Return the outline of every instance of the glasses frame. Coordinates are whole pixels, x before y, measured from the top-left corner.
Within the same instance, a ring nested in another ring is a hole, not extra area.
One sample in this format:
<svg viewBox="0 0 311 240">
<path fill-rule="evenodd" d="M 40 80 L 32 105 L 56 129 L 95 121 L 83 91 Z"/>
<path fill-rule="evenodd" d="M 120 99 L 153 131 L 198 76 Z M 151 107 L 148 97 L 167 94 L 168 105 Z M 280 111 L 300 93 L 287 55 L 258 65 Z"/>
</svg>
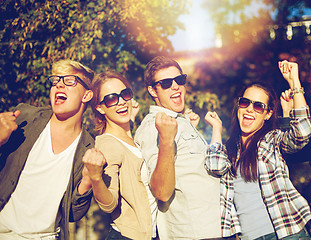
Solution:
<svg viewBox="0 0 311 240">
<path fill-rule="evenodd" d="M 127 88 L 123 89 L 120 93 L 121 94 L 113 93 L 105 95 L 103 99 L 99 104 L 99 105 L 106 104 L 104 105 L 108 108 L 113 106 L 118 105 L 120 97 L 123 97 L 121 98 L 125 101 L 128 101 L 132 99 L 133 97 L 133 90 L 132 92 L 131 88 Z M 116 103 L 115 103 L 111 105 L 107 105 L 106 102 L 108 97 L 110 97 L 111 96 L 116 96 L 117 98 L 117 99 Z M 125 91 L 130 91 L 130 93 L 131 97 L 129 99 L 125 99 L 123 95 Z"/>
<path fill-rule="evenodd" d="M 185 85 L 186 83 L 187 74 L 182 74 L 180 75 L 179 75 L 174 78 L 168 78 L 160 80 L 151 84 L 151 85 L 153 88 L 158 84 L 160 84 L 163 90 L 164 89 L 169 89 L 172 85 L 174 80 L 179 86 Z M 167 88 L 166 83 L 167 83 L 170 82 L 169 86 Z"/>
<path fill-rule="evenodd" d="M 269 109 L 268 105 L 259 101 L 254 101 L 244 97 L 239 97 L 238 102 L 238 107 L 241 108 L 247 108 L 251 103 L 253 107 L 253 109 L 254 111 L 261 114 L 265 112 L 264 111 Z M 246 99 L 248 101 L 248 105 L 244 107 L 241 107 L 240 104 L 240 100 L 242 99 Z M 264 110 L 260 111 L 258 109 L 256 110 L 254 106 L 256 105 L 258 106 L 259 105 L 263 106 L 263 108 L 260 108 Z"/>
<path fill-rule="evenodd" d="M 89 88 L 87 84 L 78 76 L 74 75 L 63 75 L 65 76 L 51 75 L 53 76 L 49 76 L 48 79 L 51 82 L 52 86 L 56 86 L 58 83 L 58 82 L 62 80 L 63 84 L 67 86 L 76 86 L 77 82 L 79 82 L 85 89 L 89 90 Z M 65 81 L 65 77 L 75 77 L 75 80 L 73 84 L 67 84 Z M 60 78 L 59 79 L 56 84 L 52 83 L 55 81 L 52 79 L 56 77 Z"/>
</svg>

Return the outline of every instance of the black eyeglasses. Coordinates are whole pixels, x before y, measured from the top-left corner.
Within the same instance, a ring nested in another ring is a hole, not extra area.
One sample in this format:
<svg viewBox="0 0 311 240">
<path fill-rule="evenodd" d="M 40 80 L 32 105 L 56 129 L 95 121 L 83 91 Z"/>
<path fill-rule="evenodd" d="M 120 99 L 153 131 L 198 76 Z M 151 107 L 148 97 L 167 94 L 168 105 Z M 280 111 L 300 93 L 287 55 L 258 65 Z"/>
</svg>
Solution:
<svg viewBox="0 0 311 240">
<path fill-rule="evenodd" d="M 121 97 L 126 101 L 128 101 L 132 99 L 133 95 L 133 93 L 131 89 L 130 88 L 126 88 L 121 91 L 120 94 L 114 93 L 106 95 L 103 99 L 99 104 L 100 105 L 104 103 L 106 106 L 107 107 L 111 107 L 118 104 L 119 102 L 119 98 Z"/>
<path fill-rule="evenodd" d="M 265 104 L 261 102 L 257 101 L 253 101 L 247 98 L 241 97 L 240 97 L 238 101 L 238 106 L 241 108 L 246 108 L 252 103 L 254 111 L 255 111 L 261 114 L 262 113 L 267 109 L 268 109 L 268 106 Z"/>
<path fill-rule="evenodd" d="M 78 81 L 85 89 L 89 89 L 89 88 L 85 82 L 79 77 L 75 75 L 71 75 L 59 76 L 54 75 L 49 77 L 48 76 L 48 80 L 52 83 L 52 86 L 56 86 L 59 81 L 62 80 L 65 85 L 68 86 L 75 86 L 77 83 Z"/>
<path fill-rule="evenodd" d="M 174 78 L 171 78 L 163 79 L 159 81 L 152 83 L 151 86 L 154 87 L 158 84 L 160 84 L 163 89 L 167 89 L 171 87 L 173 83 L 174 80 L 178 85 L 185 85 L 187 76 L 186 74 L 182 74 L 184 75 L 180 75 Z"/>
</svg>

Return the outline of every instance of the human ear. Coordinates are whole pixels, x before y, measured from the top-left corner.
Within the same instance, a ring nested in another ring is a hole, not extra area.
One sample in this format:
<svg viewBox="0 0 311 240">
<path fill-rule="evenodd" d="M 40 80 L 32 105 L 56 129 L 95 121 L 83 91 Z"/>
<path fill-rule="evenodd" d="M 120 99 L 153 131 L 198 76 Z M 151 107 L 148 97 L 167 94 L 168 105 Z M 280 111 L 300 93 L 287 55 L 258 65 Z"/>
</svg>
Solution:
<svg viewBox="0 0 311 240">
<path fill-rule="evenodd" d="M 89 90 L 87 90 L 84 95 L 82 99 L 82 103 L 83 101 L 85 103 L 90 101 L 93 97 L 93 91 Z"/>
<path fill-rule="evenodd" d="M 271 109 L 267 114 L 264 119 L 266 121 L 270 119 L 273 113 L 273 112 Z"/>
<path fill-rule="evenodd" d="M 104 115 L 105 113 L 105 112 L 99 104 L 97 107 L 96 105 L 96 109 L 100 114 Z"/>
<path fill-rule="evenodd" d="M 149 94 L 154 98 L 157 98 L 158 96 L 157 97 L 157 92 L 155 90 L 152 86 L 148 86 L 147 91 L 148 89 Z"/>
</svg>

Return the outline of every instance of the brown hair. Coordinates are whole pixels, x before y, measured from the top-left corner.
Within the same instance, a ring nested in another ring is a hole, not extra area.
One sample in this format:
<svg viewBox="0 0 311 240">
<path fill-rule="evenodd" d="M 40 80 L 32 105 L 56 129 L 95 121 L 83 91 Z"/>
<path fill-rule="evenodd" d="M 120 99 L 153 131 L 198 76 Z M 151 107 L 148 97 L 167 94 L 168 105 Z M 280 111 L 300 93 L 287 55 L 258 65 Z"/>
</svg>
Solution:
<svg viewBox="0 0 311 240">
<path fill-rule="evenodd" d="M 234 108 L 232 113 L 231 130 L 230 136 L 226 144 L 229 159 L 232 164 L 232 168 L 231 171 L 233 176 L 236 177 L 237 175 L 236 173 L 239 166 L 242 178 L 247 182 L 258 181 L 257 167 L 258 149 L 258 144 L 264 137 L 268 132 L 276 128 L 277 124 L 277 114 L 278 100 L 275 92 L 272 87 L 268 84 L 263 82 L 255 82 L 248 85 L 244 88 L 239 96 L 242 97 L 244 93 L 248 88 L 255 87 L 262 89 L 269 97 L 268 104 L 268 108 L 274 112 L 269 119 L 265 121 L 263 126 L 259 130 L 255 132 L 253 136 L 249 138 L 245 144 L 246 148 L 243 147 L 241 143 L 241 129 L 239 123 L 237 114 L 238 110 L 238 105 L 236 104 Z M 240 154 L 238 159 L 238 151 L 240 145 Z"/>
<path fill-rule="evenodd" d="M 162 69 L 165 69 L 171 67 L 175 67 L 179 70 L 181 74 L 183 74 L 182 70 L 179 64 L 174 60 L 170 58 L 168 58 L 164 56 L 156 56 L 158 57 L 154 57 L 149 63 L 148 61 L 144 74 L 144 78 L 146 87 L 151 86 L 154 81 L 155 81 L 154 77 L 157 72 Z"/>
<path fill-rule="evenodd" d="M 111 70 L 107 70 L 106 72 L 103 72 L 96 75 L 93 81 L 92 87 L 91 88 L 94 94 L 92 99 L 91 102 L 91 106 L 93 111 L 95 115 L 95 131 L 99 134 L 105 133 L 104 132 L 106 128 L 106 120 L 105 115 L 102 114 L 98 112 L 96 108 L 102 100 L 100 97 L 101 86 L 106 82 L 112 79 L 117 79 L 121 81 L 127 88 L 131 88 L 129 83 L 127 79 L 119 73 L 115 71 Z"/>
</svg>

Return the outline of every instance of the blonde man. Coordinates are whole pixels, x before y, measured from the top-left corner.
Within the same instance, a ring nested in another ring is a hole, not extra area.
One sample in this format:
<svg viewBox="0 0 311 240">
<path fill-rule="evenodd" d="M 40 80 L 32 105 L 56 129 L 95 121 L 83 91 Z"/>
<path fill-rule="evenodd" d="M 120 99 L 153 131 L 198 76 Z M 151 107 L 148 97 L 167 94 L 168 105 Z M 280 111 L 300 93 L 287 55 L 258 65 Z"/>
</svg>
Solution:
<svg viewBox="0 0 311 240">
<path fill-rule="evenodd" d="M 93 98 L 93 92 L 89 89 L 95 73 L 90 69 L 77 62 L 69 60 L 62 60 L 53 64 L 52 75 L 48 78 L 51 82 L 50 97 L 51 107 L 36 107 L 25 104 L 19 104 L 13 112 L 0 113 L 0 239 L 69 239 L 69 221 L 77 221 L 85 214 L 89 206 L 90 191 L 82 195 L 72 193 L 81 179 L 83 165 L 81 160 L 86 150 L 94 145 L 94 140 L 82 126 L 82 117 L 88 103 Z"/>
</svg>

